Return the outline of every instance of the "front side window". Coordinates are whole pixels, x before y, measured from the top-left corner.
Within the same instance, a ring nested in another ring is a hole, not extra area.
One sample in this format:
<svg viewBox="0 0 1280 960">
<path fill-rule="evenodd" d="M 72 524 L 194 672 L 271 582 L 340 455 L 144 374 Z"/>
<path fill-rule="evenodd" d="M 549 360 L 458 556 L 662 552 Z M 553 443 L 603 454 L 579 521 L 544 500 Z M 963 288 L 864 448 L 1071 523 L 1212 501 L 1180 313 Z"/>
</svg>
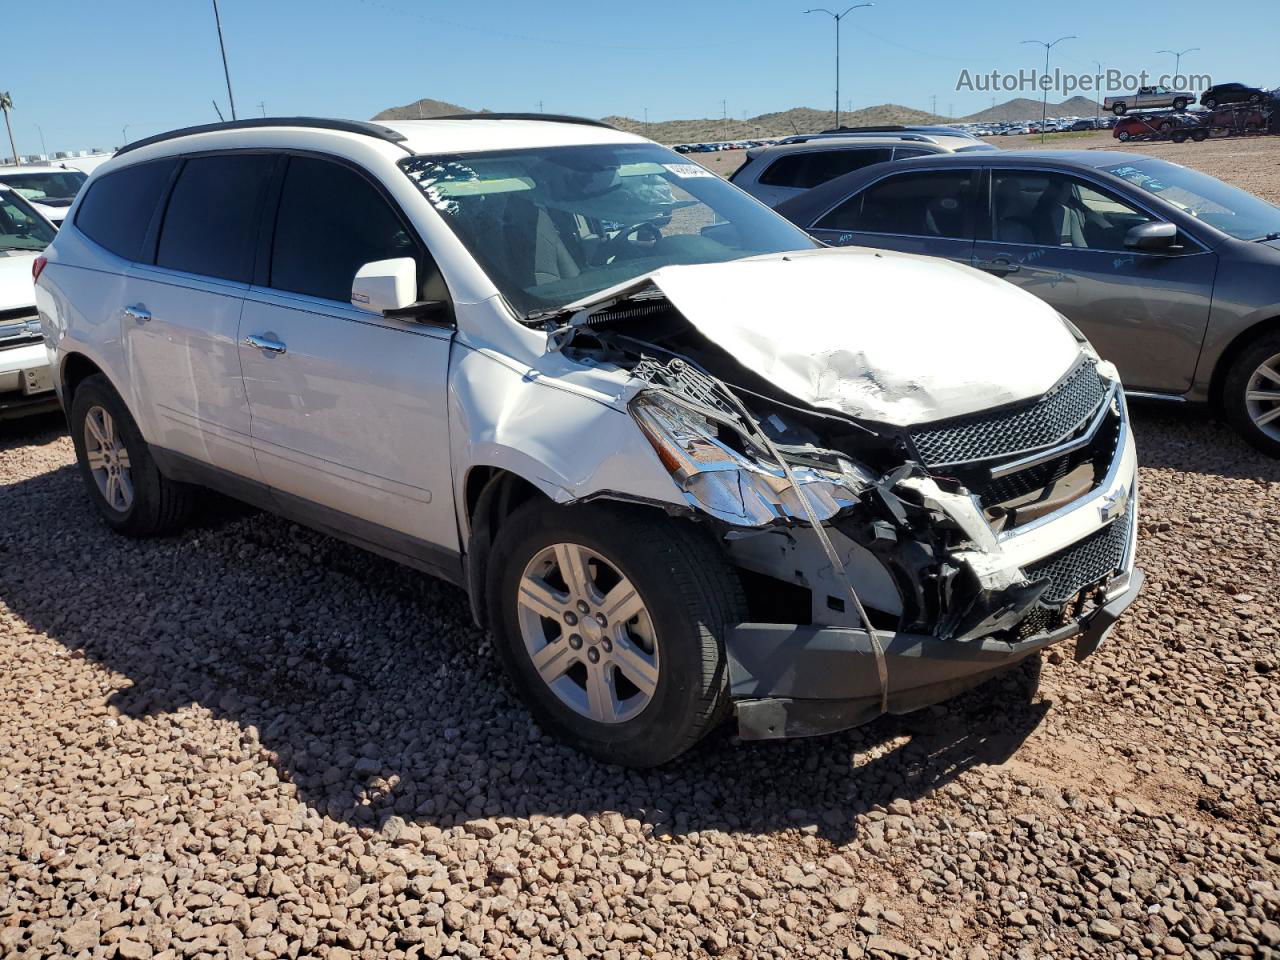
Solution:
<svg viewBox="0 0 1280 960">
<path fill-rule="evenodd" d="M 387 259 L 416 256 L 416 246 L 394 211 L 368 181 L 354 171 L 333 162 L 296 156 L 289 161 L 278 210 L 270 271 L 270 287 L 281 290 L 349 303 L 355 273 L 366 263 Z"/>
<path fill-rule="evenodd" d="M 128 260 L 136 260 L 157 206 L 168 184 L 177 161 L 173 158 L 135 165 L 97 177 L 80 203 L 76 214 L 75 227 L 92 240 L 116 255 Z"/>
<path fill-rule="evenodd" d="M 20 196 L 11 191 L 0 191 L 0 251 L 41 251 L 53 240 L 54 230 Z"/>
<path fill-rule="evenodd" d="M 400 166 L 452 229 L 511 305 L 524 315 L 553 309 L 669 265 L 730 261 L 756 255 L 814 248 L 817 244 L 801 230 L 696 163 L 662 147 L 643 143 L 542 148 L 449 156 L 416 156 L 400 161 Z"/>
<path fill-rule="evenodd" d="M 1280 237 L 1280 208 L 1242 190 L 1202 173 L 1161 160 L 1141 160 L 1131 163 L 1120 163 L 1102 169 L 1159 198 L 1235 239 L 1250 241 L 1263 240 L 1273 236 Z"/>
<path fill-rule="evenodd" d="M 1085 181 L 1064 174 L 1029 171 L 994 171 L 992 175 L 992 238 L 998 242 L 1116 251 L 1125 250 L 1125 238 L 1130 228 L 1153 219 L 1148 215 Z"/>
<path fill-rule="evenodd" d="M 222 279 L 247 282 L 251 279 L 258 212 L 263 204 L 275 157 L 261 154 L 231 154 L 192 158 L 184 165 L 173 188 L 160 233 L 156 259 L 157 266 Z"/>
<path fill-rule="evenodd" d="M 71 201 L 87 179 L 87 175 L 79 171 L 62 171 L 60 172 L 30 173 L 17 174 L 7 173 L 0 175 L 0 180 L 26 198 L 37 202 L 50 201 Z"/>
<path fill-rule="evenodd" d="M 879 181 L 845 201 L 815 225 L 819 229 L 955 239 L 971 239 L 972 176 L 969 171 L 930 171 L 897 175 Z"/>
</svg>

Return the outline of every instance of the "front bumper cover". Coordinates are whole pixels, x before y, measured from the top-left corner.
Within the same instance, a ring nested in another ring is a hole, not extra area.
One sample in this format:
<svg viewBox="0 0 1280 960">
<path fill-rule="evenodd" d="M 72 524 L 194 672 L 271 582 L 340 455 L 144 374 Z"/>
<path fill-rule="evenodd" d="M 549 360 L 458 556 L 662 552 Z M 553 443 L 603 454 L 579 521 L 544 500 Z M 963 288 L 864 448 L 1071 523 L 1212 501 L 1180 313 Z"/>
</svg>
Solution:
<svg viewBox="0 0 1280 960">
<path fill-rule="evenodd" d="M 867 632 L 854 628 L 741 623 L 730 629 L 727 639 L 731 692 L 742 739 L 783 739 L 832 733 L 869 722 L 881 715 L 881 699 L 873 651 Z M 977 685 L 1043 649 L 1076 637 L 1076 659 L 1084 659 L 1098 647 L 1112 626 L 1137 597 L 1144 579 L 1141 569 L 1133 570 L 1126 590 L 1072 623 L 1016 643 L 990 638 L 964 642 L 900 633 L 878 633 L 888 664 L 888 714 L 902 714 L 936 704 Z"/>
</svg>

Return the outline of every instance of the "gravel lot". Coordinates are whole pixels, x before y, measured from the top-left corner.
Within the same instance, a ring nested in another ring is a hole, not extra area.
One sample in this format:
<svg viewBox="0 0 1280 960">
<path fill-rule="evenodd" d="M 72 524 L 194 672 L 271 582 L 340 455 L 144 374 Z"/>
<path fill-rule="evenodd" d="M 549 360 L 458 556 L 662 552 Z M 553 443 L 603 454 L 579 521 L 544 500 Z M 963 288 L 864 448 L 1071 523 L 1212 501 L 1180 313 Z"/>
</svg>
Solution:
<svg viewBox="0 0 1280 960">
<path fill-rule="evenodd" d="M 1135 412 L 1141 462 L 1145 592 L 1098 654 L 1081 665 L 1055 653 L 1038 677 L 1025 670 L 938 708 L 820 740 L 738 746 L 725 729 L 668 768 L 644 774 L 598 765 L 542 737 L 506 684 L 459 591 L 290 524 L 212 497 L 190 532 L 140 544 L 111 535 L 90 512 L 59 417 L 0 427 L 0 899 L 0 957 L 243 958 L 520 957 L 835 957 L 1280 956 L 1280 640 L 1274 615 L 1280 596 L 1280 465 L 1250 451 L 1219 423 L 1143 408 Z M 1186 145 L 1201 160 L 1225 144 Z"/>
</svg>

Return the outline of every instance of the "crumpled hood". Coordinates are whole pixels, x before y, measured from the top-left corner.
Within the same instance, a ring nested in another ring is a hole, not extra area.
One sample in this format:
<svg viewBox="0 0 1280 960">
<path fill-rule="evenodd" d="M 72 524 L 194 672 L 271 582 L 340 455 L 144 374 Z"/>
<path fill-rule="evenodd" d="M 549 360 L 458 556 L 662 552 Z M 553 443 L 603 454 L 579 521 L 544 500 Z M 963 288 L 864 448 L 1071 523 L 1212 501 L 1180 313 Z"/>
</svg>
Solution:
<svg viewBox="0 0 1280 960">
<path fill-rule="evenodd" d="M 664 268 L 570 305 L 571 311 L 622 298 L 653 285 L 704 335 L 744 365 L 795 398 L 816 407 L 891 425 L 906 426 L 967 414 L 1042 395 L 1068 371 L 1080 354 L 1080 345 L 1048 304 L 1004 281 L 947 260 L 858 248 L 842 248 Z"/>
<path fill-rule="evenodd" d="M 34 284 L 32 273 L 33 261 L 38 253 L 23 251 L 0 253 L 0 311 L 26 307 L 33 307 L 35 303 Z"/>
</svg>

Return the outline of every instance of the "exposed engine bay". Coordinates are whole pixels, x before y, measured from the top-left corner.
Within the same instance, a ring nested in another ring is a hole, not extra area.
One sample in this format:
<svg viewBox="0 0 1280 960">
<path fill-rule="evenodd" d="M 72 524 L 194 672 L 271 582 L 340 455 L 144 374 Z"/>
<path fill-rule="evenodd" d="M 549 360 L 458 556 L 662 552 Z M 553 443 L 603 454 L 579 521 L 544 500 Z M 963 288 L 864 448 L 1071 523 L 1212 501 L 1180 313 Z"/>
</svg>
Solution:
<svg viewBox="0 0 1280 960">
<path fill-rule="evenodd" d="M 765 578 L 756 600 L 762 620 L 920 634 L 957 641 L 993 636 L 1016 640 L 1064 623 L 1100 604 L 1129 544 L 1128 503 L 1118 503 L 1104 546 L 1085 557 L 1046 557 L 1037 569 L 1005 556 L 1000 540 L 1045 520 L 1099 489 L 1117 456 L 1124 404 L 1113 376 L 1087 351 L 1045 397 L 1004 409 L 908 427 L 871 422 L 811 405 L 787 394 L 702 335 L 654 285 L 547 322 L 554 348 L 581 362 L 620 367 L 645 384 L 630 401 L 632 415 L 689 501 L 690 513 L 713 523 L 744 578 Z"/>
</svg>

